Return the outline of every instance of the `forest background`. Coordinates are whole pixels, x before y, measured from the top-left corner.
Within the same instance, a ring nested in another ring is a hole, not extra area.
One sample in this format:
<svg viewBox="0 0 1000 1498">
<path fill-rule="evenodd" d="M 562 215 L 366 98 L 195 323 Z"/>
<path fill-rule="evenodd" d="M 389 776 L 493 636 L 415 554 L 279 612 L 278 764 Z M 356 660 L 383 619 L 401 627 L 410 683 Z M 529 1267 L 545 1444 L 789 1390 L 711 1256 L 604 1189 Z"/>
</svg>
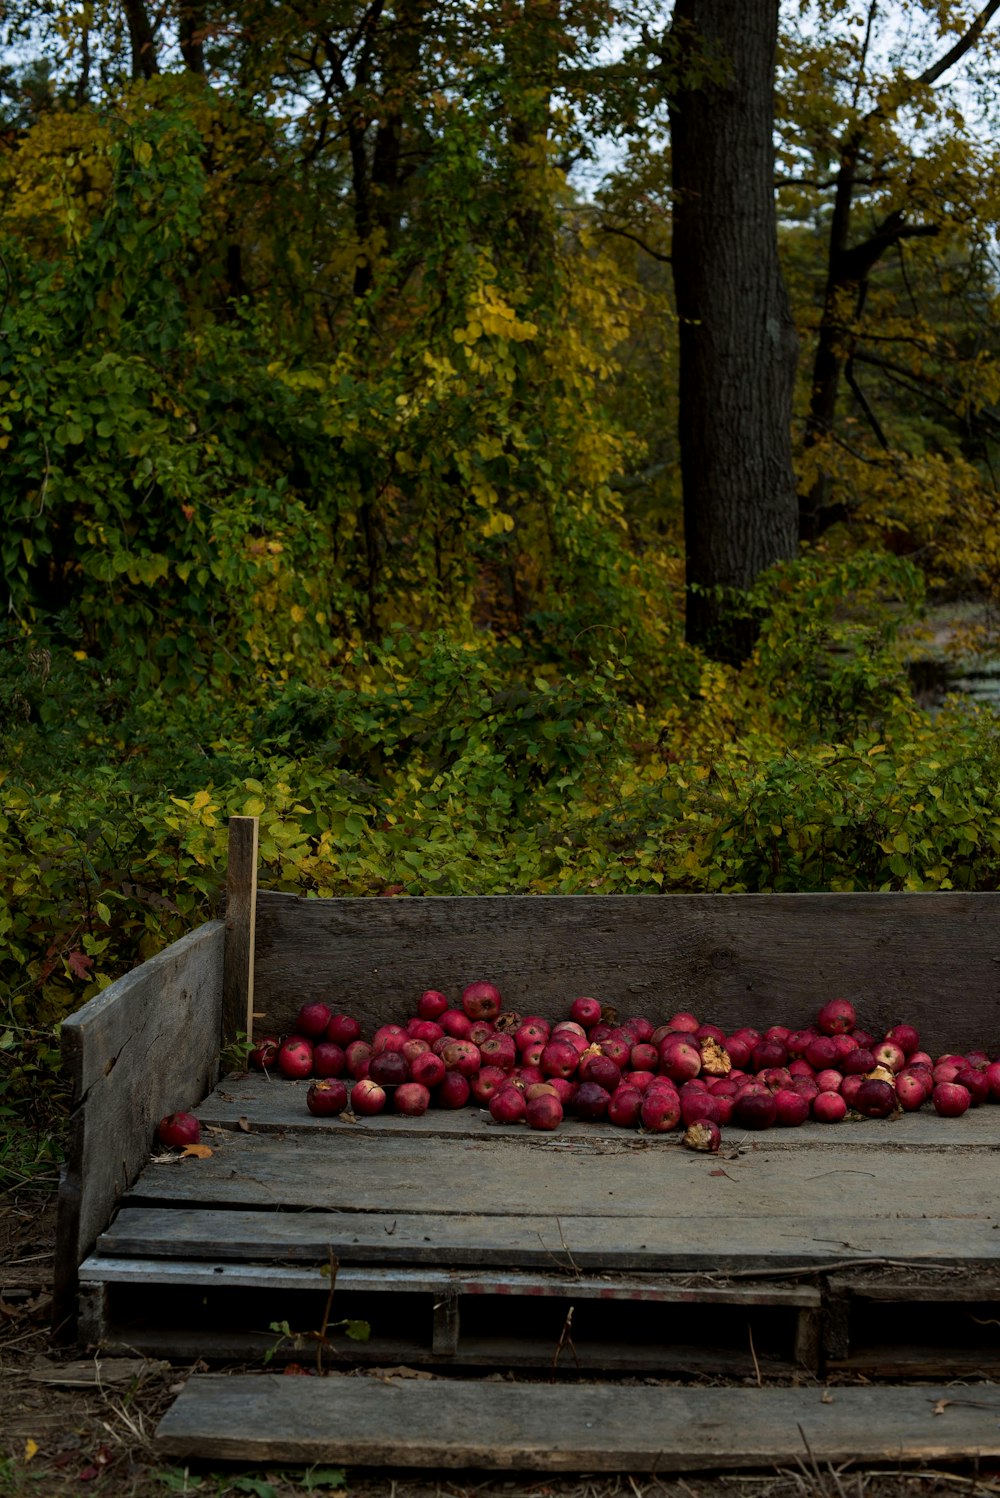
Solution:
<svg viewBox="0 0 1000 1498">
<path fill-rule="evenodd" d="M 264 881 L 304 895 L 994 889 L 1000 884 L 997 718 L 957 697 L 928 708 L 912 688 L 926 599 L 979 602 L 988 625 L 1000 588 L 998 263 L 1000 0 L 976 9 L 942 0 L 764 0 L 733 30 L 729 0 L 678 0 L 674 7 L 589 0 L 419 0 L 29 4 L 8 6 L 0 100 L 0 544 L 5 616 L 0 653 L 0 1120 L 30 1122 L 0 1146 L 0 1170 L 15 1174 L 58 1153 L 58 1023 L 116 976 L 217 911 L 228 815 L 259 815 Z M 725 362 L 736 346 L 763 360 L 758 373 Z"/>
</svg>

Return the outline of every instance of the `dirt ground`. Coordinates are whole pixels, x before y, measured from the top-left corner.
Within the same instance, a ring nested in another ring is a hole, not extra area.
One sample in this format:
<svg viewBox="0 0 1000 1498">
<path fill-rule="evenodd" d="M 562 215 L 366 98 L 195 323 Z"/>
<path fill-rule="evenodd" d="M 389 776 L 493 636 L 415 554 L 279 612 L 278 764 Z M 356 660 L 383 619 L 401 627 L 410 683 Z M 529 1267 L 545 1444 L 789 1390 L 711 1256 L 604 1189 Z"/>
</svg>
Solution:
<svg viewBox="0 0 1000 1498">
<path fill-rule="evenodd" d="M 259 1498 L 294 1498 L 307 1493 L 355 1498 L 971 1498 L 1000 1497 L 1000 1470 L 868 1472 L 810 1468 L 806 1461 L 799 1469 L 766 1475 L 718 1474 L 683 1479 L 624 1473 L 611 1477 L 468 1472 L 447 1474 L 339 1471 L 331 1468 L 211 1470 L 158 1457 L 153 1436 L 160 1417 L 194 1368 L 142 1360 L 87 1358 L 80 1349 L 54 1347 L 50 1336 L 51 1282 L 55 1228 L 55 1198 L 34 1191 L 0 1197 L 0 1494 L 44 1498 L 91 1494 L 112 1498 L 166 1498 L 170 1494 L 196 1494 L 211 1498 L 249 1494 Z"/>
</svg>

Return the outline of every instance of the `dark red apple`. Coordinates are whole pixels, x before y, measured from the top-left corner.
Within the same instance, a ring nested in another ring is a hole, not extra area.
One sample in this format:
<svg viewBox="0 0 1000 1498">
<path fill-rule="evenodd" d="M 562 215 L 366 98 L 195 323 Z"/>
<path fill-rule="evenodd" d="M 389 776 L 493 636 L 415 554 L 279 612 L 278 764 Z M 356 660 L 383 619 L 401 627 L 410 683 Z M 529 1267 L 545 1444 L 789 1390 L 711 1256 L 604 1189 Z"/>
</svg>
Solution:
<svg viewBox="0 0 1000 1498">
<path fill-rule="evenodd" d="M 348 1104 L 348 1090 L 346 1084 L 339 1077 L 330 1077 L 311 1083 L 306 1095 L 306 1102 L 309 1112 L 317 1117 L 340 1115 Z"/>
<path fill-rule="evenodd" d="M 170 1148 L 180 1148 L 199 1143 L 200 1139 L 200 1125 L 198 1120 L 192 1113 L 180 1111 L 166 1116 L 160 1122 L 157 1129 L 157 1136 L 161 1144 Z"/>
<path fill-rule="evenodd" d="M 500 1013 L 502 1002 L 500 991 L 493 983 L 483 980 L 471 983 L 464 988 L 461 997 L 462 1008 L 470 1020 L 495 1020 Z"/>
<path fill-rule="evenodd" d="M 301 1006 L 298 1012 L 295 1025 L 296 1033 L 313 1040 L 325 1035 L 328 1026 L 332 1017 L 331 1012 L 327 1005 L 319 1001 L 311 1001 Z"/>
</svg>

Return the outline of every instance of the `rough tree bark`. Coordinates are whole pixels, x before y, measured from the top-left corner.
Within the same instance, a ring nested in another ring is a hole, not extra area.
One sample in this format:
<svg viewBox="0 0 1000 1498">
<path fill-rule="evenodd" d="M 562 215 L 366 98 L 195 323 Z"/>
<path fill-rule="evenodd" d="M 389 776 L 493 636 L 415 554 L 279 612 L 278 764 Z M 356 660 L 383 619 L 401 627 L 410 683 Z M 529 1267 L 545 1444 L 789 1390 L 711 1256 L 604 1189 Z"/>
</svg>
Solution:
<svg viewBox="0 0 1000 1498">
<path fill-rule="evenodd" d="M 773 96 L 779 1 L 676 0 L 671 30 L 676 74 L 669 101 L 674 195 L 672 261 L 679 326 L 680 445 L 687 572 L 687 639 L 718 659 L 743 660 L 752 647 L 755 629 L 739 597 L 769 565 L 797 554 L 798 503 L 791 459 L 791 407 L 798 344 L 778 260 L 774 199 Z"/>
</svg>

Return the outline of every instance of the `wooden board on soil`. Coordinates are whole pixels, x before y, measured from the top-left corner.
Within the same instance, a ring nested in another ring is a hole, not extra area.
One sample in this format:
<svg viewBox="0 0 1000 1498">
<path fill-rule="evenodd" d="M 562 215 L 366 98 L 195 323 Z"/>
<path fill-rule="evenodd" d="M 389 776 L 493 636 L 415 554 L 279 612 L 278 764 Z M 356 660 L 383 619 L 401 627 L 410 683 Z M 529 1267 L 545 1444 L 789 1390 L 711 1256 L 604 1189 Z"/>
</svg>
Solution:
<svg viewBox="0 0 1000 1498">
<path fill-rule="evenodd" d="M 835 1464 L 965 1461 L 1000 1455 L 1000 1387 L 994 1384 L 956 1388 L 697 1388 L 507 1383 L 391 1377 L 291 1379 L 273 1375 L 208 1376 L 193 1376 L 157 1428 L 159 1450 L 172 1457 L 249 1462 L 332 1462 L 399 1469 L 424 1467 L 558 1471 L 655 1473 L 793 1466 L 801 1459 Z"/>
</svg>

